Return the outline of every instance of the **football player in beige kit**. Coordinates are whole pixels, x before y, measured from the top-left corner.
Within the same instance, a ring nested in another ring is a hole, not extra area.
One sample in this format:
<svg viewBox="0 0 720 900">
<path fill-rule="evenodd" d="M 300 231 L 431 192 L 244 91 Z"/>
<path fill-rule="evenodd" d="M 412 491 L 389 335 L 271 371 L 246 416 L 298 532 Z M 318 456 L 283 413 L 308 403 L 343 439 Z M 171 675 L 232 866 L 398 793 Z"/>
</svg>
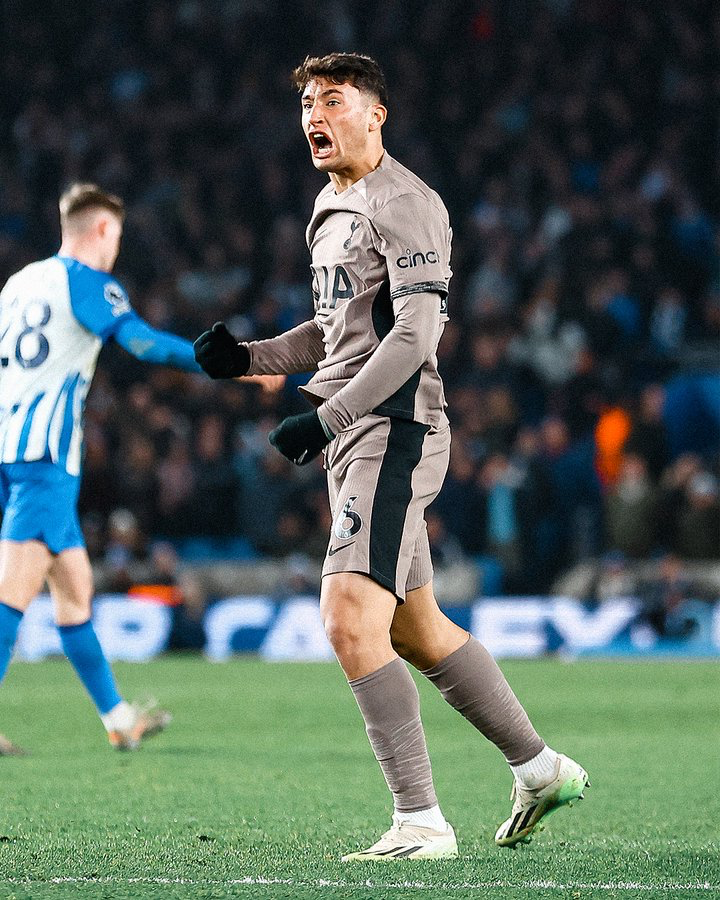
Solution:
<svg viewBox="0 0 720 900">
<path fill-rule="evenodd" d="M 437 194 L 383 150 L 382 128 L 387 115 L 385 82 L 376 61 L 353 53 L 306 59 L 293 75 L 301 95 L 303 127 L 316 169 L 329 173 L 330 181 L 318 196 L 307 233 L 313 269 L 314 318 L 273 339 L 239 344 L 220 322 L 196 340 L 196 358 L 212 378 L 315 372 L 303 392 L 316 409 L 284 420 L 270 436 L 271 444 L 299 466 L 323 452 L 334 519 L 323 571 L 320 604 L 325 630 L 359 704 L 370 742 L 395 800 L 392 827 L 370 848 L 345 855 L 344 860 L 456 857 L 457 842 L 437 803 L 420 715 L 417 689 L 403 659 L 409 662 L 438 687 L 445 699 L 502 751 L 514 774 L 512 815 L 498 829 L 495 840 L 502 847 L 528 840 L 545 814 L 581 795 L 588 779 L 580 765 L 545 746 L 487 650 L 440 611 L 433 593 L 432 567 L 423 511 L 440 490 L 448 465 L 450 436 L 436 354 L 447 313 L 451 234 L 447 212 Z"/>
</svg>

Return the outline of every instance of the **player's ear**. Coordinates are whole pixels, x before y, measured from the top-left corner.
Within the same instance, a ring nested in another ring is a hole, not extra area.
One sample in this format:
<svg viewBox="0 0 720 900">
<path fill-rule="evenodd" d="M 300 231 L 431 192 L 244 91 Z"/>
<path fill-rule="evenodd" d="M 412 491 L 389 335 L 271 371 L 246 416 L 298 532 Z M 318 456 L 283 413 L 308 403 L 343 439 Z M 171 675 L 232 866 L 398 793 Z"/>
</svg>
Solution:
<svg viewBox="0 0 720 900">
<path fill-rule="evenodd" d="M 378 103 L 379 104 L 373 104 L 370 108 L 370 114 L 369 131 L 378 131 L 383 125 L 387 118 L 387 110 L 383 105 Z"/>
</svg>

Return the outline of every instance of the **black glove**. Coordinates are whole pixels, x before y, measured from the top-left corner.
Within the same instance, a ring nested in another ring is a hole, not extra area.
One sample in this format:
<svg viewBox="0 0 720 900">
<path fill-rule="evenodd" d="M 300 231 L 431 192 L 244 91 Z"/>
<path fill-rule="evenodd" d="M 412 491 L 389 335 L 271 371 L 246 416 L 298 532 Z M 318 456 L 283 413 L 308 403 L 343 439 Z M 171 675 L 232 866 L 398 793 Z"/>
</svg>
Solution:
<svg viewBox="0 0 720 900">
<path fill-rule="evenodd" d="M 250 356 L 249 351 L 245 345 L 239 343 L 230 333 L 224 323 L 216 321 L 211 330 L 203 332 L 193 343 L 195 359 L 205 372 L 213 379 L 229 378 L 242 376 L 247 374 L 250 364 Z"/>
<path fill-rule="evenodd" d="M 278 451 L 295 464 L 300 465 L 306 464 L 316 457 L 329 442 L 332 438 L 326 430 L 316 410 L 298 415 L 287 417 L 269 435 L 269 441 Z"/>
</svg>

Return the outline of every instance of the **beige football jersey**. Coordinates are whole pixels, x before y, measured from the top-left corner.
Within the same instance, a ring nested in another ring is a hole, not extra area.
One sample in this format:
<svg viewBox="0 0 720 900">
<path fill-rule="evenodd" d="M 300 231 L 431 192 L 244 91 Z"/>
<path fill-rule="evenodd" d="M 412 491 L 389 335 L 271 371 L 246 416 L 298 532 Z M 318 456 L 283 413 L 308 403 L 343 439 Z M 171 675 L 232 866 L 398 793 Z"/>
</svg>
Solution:
<svg viewBox="0 0 720 900">
<path fill-rule="evenodd" d="M 338 195 L 331 182 L 319 193 L 307 231 L 307 241 L 311 252 L 315 319 L 276 339 L 250 343 L 252 374 L 278 371 L 278 362 L 288 356 L 286 371 L 298 371 L 296 355 L 315 362 L 317 370 L 303 392 L 317 407 L 325 401 L 332 427 L 346 426 L 354 411 L 332 409 L 331 399 L 358 374 L 393 328 L 397 309 L 412 304 L 414 294 L 427 305 L 429 294 L 437 298 L 433 313 L 433 346 L 418 368 L 389 396 L 382 391 L 383 383 L 392 381 L 394 360 L 399 373 L 405 353 L 401 351 L 366 383 L 363 394 L 387 398 L 369 410 L 355 410 L 393 416 L 439 427 L 446 421 L 443 385 L 437 370 L 436 348 L 447 316 L 448 284 L 452 274 L 450 266 L 451 234 L 447 211 L 438 194 L 386 153 L 379 167 Z M 427 335 L 417 335 L 417 343 L 426 343 Z M 404 335 L 405 347 L 414 340 Z"/>
</svg>

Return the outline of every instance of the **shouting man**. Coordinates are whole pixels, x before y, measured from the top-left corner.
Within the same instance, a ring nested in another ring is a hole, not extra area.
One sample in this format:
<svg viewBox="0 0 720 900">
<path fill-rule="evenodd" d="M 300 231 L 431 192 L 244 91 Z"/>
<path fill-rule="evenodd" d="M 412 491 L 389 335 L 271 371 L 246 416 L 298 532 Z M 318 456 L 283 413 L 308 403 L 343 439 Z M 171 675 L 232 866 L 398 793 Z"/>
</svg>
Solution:
<svg viewBox="0 0 720 900">
<path fill-rule="evenodd" d="M 383 150 L 382 130 L 387 114 L 386 86 L 378 64 L 364 55 L 341 53 L 306 60 L 293 74 L 301 95 L 302 123 L 315 168 L 329 174 L 329 182 L 319 194 L 307 232 L 313 271 L 315 318 L 273 339 L 239 344 L 221 322 L 196 340 L 196 359 L 213 378 L 315 372 L 304 392 L 316 409 L 284 420 L 270 435 L 270 442 L 293 463 L 305 465 L 323 450 L 334 520 L 323 571 L 321 610 L 326 632 L 355 696 L 394 801 L 393 826 L 370 848 L 343 856 L 344 860 L 456 857 L 457 841 L 437 802 L 420 714 L 418 693 L 404 659 L 435 684 L 446 700 L 502 751 L 515 776 L 512 813 L 497 831 L 496 842 L 503 847 L 527 841 L 545 814 L 582 794 L 588 776 L 578 764 L 548 748 L 538 735 L 495 662 L 481 644 L 441 613 L 433 593 L 433 575 L 424 512 L 440 490 L 449 463 L 450 433 L 435 352 L 447 318 L 451 236 L 447 211 L 437 194 Z"/>
</svg>

